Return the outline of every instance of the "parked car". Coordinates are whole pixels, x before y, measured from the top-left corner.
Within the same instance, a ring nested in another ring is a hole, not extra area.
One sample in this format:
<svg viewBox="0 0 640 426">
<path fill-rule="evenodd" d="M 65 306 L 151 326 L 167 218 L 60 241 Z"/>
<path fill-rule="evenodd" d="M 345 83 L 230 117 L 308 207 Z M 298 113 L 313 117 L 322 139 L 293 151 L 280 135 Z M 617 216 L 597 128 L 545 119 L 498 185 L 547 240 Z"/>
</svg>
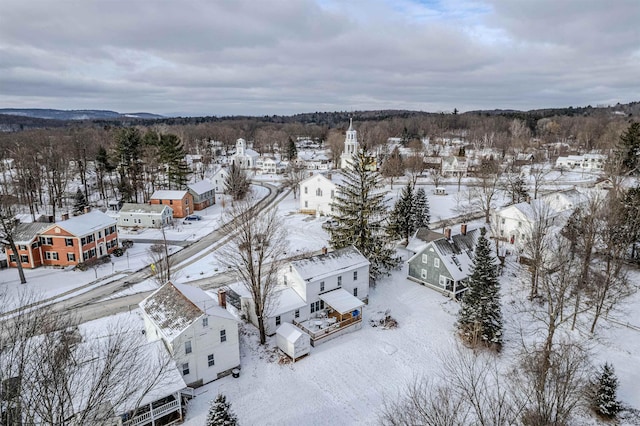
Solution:
<svg viewBox="0 0 640 426">
<path fill-rule="evenodd" d="M 335 219 L 329 219 L 322 224 L 322 227 L 325 229 L 330 229 L 335 227 L 339 224 L 338 223 Z"/>
<path fill-rule="evenodd" d="M 198 215 L 193 214 L 185 217 L 183 221 L 184 224 L 191 224 L 191 222 L 198 221 L 202 220 L 202 217 Z"/>
</svg>

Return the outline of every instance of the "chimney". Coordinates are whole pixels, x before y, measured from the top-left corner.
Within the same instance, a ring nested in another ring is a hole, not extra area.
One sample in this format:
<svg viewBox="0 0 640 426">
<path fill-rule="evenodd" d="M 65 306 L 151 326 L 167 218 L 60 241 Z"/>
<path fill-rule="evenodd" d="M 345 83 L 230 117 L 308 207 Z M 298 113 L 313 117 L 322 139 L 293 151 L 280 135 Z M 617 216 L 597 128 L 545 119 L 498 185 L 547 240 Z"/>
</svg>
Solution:
<svg viewBox="0 0 640 426">
<path fill-rule="evenodd" d="M 91 211 L 91 207 L 89 206 L 85 206 L 84 209 L 84 214 L 89 213 Z"/>
<path fill-rule="evenodd" d="M 322 247 L 322 254 L 325 255 L 328 253 L 328 250 L 326 246 L 324 247 Z"/>
<path fill-rule="evenodd" d="M 467 233 L 467 224 L 461 224 L 461 233 L 462 235 L 466 235 Z"/>
<path fill-rule="evenodd" d="M 451 239 L 451 229 L 449 228 L 445 228 L 444 233 L 446 239 Z"/>
<path fill-rule="evenodd" d="M 221 288 L 221 289 L 218 290 L 218 305 L 221 307 L 226 309 L 226 290 Z"/>
<path fill-rule="evenodd" d="M 61 216 L 61 220 L 64 221 L 68 220 L 69 218 L 69 213 L 63 213 Z"/>
</svg>

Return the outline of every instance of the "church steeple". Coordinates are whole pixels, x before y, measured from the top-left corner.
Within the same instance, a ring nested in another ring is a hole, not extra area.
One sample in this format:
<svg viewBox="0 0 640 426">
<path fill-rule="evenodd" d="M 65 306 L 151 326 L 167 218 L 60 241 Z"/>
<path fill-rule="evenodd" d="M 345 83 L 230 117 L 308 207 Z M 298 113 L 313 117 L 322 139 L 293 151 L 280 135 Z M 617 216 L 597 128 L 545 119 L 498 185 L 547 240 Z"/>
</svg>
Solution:
<svg viewBox="0 0 640 426">
<path fill-rule="evenodd" d="M 353 129 L 352 117 L 350 119 L 350 124 L 348 130 L 346 131 L 345 144 L 344 150 L 341 156 L 341 168 L 345 168 L 351 161 L 353 156 L 358 152 L 358 148 L 357 131 Z"/>
</svg>

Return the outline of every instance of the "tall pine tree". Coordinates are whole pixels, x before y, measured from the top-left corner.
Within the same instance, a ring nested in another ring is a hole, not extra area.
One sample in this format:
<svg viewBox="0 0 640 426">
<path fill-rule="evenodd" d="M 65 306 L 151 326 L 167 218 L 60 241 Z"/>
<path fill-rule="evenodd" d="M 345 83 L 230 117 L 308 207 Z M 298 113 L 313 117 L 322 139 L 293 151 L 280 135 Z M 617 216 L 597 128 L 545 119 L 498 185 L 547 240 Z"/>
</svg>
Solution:
<svg viewBox="0 0 640 426">
<path fill-rule="evenodd" d="M 485 236 L 486 232 L 483 227 L 476 246 L 473 262 L 473 268 L 467 284 L 468 288 L 462 299 L 457 326 L 461 337 L 467 344 L 474 346 L 482 344 L 499 349 L 502 343 L 502 319 L 497 266 L 494 258 L 491 253 L 489 242 Z"/>
<path fill-rule="evenodd" d="M 414 225 L 414 229 L 416 230 L 423 227 L 428 227 L 430 220 L 430 210 L 427 196 L 425 191 L 423 188 L 419 188 L 414 194 Z"/>
<path fill-rule="evenodd" d="M 591 404 L 594 411 L 599 415 L 605 418 L 610 419 L 615 418 L 622 408 L 620 403 L 617 399 L 617 393 L 618 381 L 613 368 L 610 364 L 605 363 L 597 375 L 592 382 L 591 395 Z"/>
<path fill-rule="evenodd" d="M 631 124 L 625 133 L 621 135 L 618 151 L 622 158 L 622 163 L 624 167 L 629 174 L 637 174 L 640 170 L 640 123 L 636 122 Z"/>
<path fill-rule="evenodd" d="M 389 232 L 392 237 L 397 238 L 403 238 L 405 246 L 408 243 L 409 238 L 415 231 L 416 219 L 415 198 L 411 182 L 409 182 L 403 189 L 390 215 L 389 222 Z"/>
<path fill-rule="evenodd" d="M 230 403 L 226 402 L 226 397 L 219 393 L 215 400 L 211 404 L 206 420 L 205 426 L 235 426 L 238 424 L 236 414 L 231 410 Z"/>
<path fill-rule="evenodd" d="M 372 279 L 376 279 L 390 269 L 397 267 L 399 260 L 396 256 L 387 233 L 386 220 L 388 216 L 388 210 L 384 200 L 384 193 L 380 190 L 382 186 L 381 177 L 375 169 L 373 159 L 360 150 L 353 158 L 349 168 L 343 170 L 343 182 L 337 185 L 338 189 L 332 206 L 337 225 L 330 230 L 330 243 L 333 248 L 338 249 L 353 245 L 371 262 L 370 275 Z"/>
</svg>

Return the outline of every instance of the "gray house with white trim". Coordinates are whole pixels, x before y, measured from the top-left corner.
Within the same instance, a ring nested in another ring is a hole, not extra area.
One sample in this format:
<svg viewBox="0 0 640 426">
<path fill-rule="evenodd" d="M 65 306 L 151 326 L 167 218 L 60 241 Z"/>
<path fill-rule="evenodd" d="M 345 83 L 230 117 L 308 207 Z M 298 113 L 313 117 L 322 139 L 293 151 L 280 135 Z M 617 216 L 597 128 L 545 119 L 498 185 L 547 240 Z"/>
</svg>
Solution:
<svg viewBox="0 0 640 426">
<path fill-rule="evenodd" d="M 480 229 L 467 231 L 467 225 L 462 225 L 460 234 L 452 235 L 451 230 L 446 228 L 444 235 L 424 228 L 419 230 L 414 238 L 413 246 L 417 248 L 416 252 L 408 261 L 408 279 L 436 290 L 449 297 L 459 299 L 467 289 L 466 282 L 472 270 L 473 264 L 473 252 L 480 234 Z"/>
</svg>

